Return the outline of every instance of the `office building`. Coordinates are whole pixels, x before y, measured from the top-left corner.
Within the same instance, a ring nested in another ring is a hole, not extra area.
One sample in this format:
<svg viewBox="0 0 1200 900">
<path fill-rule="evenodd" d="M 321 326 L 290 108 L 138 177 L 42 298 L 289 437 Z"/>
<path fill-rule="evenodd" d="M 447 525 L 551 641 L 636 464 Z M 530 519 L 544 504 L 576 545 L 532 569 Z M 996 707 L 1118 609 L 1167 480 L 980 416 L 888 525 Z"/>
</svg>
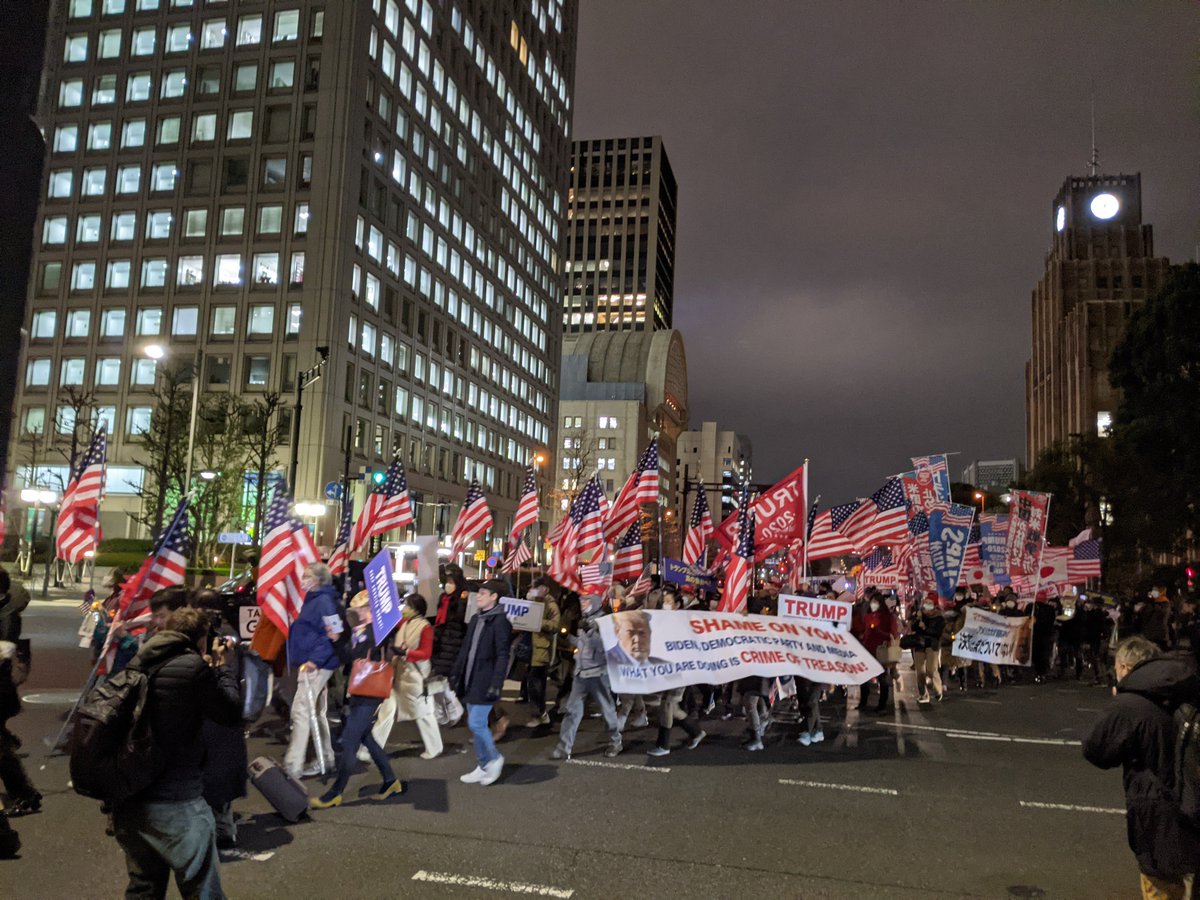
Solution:
<svg viewBox="0 0 1200 900">
<path fill-rule="evenodd" d="M 673 328 L 674 268 L 677 195 L 676 182 L 660 136 L 577 141 L 572 145 L 572 168 L 568 207 L 563 316 L 564 338 L 569 343 L 580 335 L 594 331 L 653 331 Z"/>
<path fill-rule="evenodd" d="M 737 492 L 742 482 L 752 480 L 752 444 L 748 437 L 730 430 L 722 430 L 716 422 L 709 421 L 680 435 L 677 445 L 677 473 L 679 480 L 677 487 L 681 500 L 681 514 L 688 522 L 698 483 L 703 485 L 714 522 L 718 523 L 736 510 Z"/>
<path fill-rule="evenodd" d="M 1074 435 L 1106 433 L 1120 399 L 1108 381 L 1108 363 L 1132 310 L 1160 287 L 1167 273 L 1168 259 L 1154 255 L 1152 226 L 1141 221 L 1141 175 L 1097 175 L 1087 176 L 1072 176 L 1064 182 L 1050 209 L 1051 247 L 1045 258 L 1045 271 L 1032 294 L 1032 356 L 1026 367 L 1026 408 L 1027 464 L 1033 465 L 1043 450 Z"/>
<path fill-rule="evenodd" d="M 553 443 L 560 353 L 560 278 L 569 167 L 577 7 L 575 0 L 404 0 L 237 2 L 186 0 L 63 0 L 51 25 L 40 115 L 49 146 L 34 264 L 19 424 L 49 445 L 66 428 L 60 394 L 67 385 L 93 392 L 98 414 L 111 422 L 109 499 L 101 508 L 108 535 L 126 534 L 143 473 L 139 438 L 153 415 L 149 391 L 166 370 L 198 361 L 200 389 L 251 398 L 281 392 L 283 434 L 289 434 L 298 375 L 328 356 L 320 379 L 304 390 L 295 498 L 319 501 L 327 484 L 340 479 L 348 441 L 351 470 L 385 467 L 396 449 L 408 468 L 420 533 L 446 533 L 473 476 L 483 482 L 501 534 L 512 520 L 527 461 Z M 318 542 L 330 545 L 337 520 L 331 509 L 318 523 Z M 278 470 L 288 472 L 290 440 L 279 445 Z M 145 356 L 151 344 L 166 349 L 161 363 Z"/>
<path fill-rule="evenodd" d="M 980 490 L 993 492 L 1007 490 L 1017 482 L 1021 474 L 1021 466 L 1016 458 L 997 460 L 975 460 L 963 469 L 961 481 Z"/>
</svg>

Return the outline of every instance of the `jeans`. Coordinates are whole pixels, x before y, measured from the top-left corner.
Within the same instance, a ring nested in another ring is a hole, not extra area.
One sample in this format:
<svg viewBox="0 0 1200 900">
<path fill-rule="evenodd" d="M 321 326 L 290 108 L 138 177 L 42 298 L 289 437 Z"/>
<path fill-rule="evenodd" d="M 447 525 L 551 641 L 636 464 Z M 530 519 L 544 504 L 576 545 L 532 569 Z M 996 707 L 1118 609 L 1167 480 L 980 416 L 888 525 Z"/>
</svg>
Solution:
<svg viewBox="0 0 1200 900">
<path fill-rule="evenodd" d="M 365 746 L 378 769 L 386 786 L 396 780 L 388 757 L 370 732 L 376 713 L 381 701 L 370 698 L 351 697 L 345 709 L 345 718 L 341 734 L 341 751 L 335 782 L 326 794 L 333 796 L 342 794 L 356 765 L 357 751 L 360 745 Z"/>
<path fill-rule="evenodd" d="M 571 691 L 565 704 L 566 711 L 560 730 L 559 746 L 565 753 L 570 753 L 573 747 L 579 726 L 583 718 L 586 699 L 591 696 L 599 708 L 610 735 L 610 745 L 620 748 L 622 740 L 613 697 L 607 674 L 592 677 L 576 676 L 572 682 Z"/>
<path fill-rule="evenodd" d="M 492 710 L 492 704 L 475 704 L 467 703 L 467 724 L 472 735 L 474 747 L 479 767 L 484 767 L 500 757 L 499 753 L 495 745 L 489 725 L 488 718 Z"/>
<path fill-rule="evenodd" d="M 166 897 L 169 879 L 173 871 L 180 894 L 189 900 L 214 900 L 225 897 L 220 884 L 214 822 L 211 810 L 202 798 L 185 801 L 141 802 L 134 801 L 118 805 L 114 810 L 113 818 L 116 839 L 125 852 L 129 878 L 126 900 L 158 899 Z"/>
<path fill-rule="evenodd" d="M 285 756 L 285 767 L 292 774 L 298 776 L 303 769 L 310 737 L 317 742 L 319 749 L 315 758 L 319 761 L 322 753 L 328 765 L 334 758 L 327 712 L 328 693 L 326 687 L 333 670 L 318 669 L 314 671 L 299 673 L 297 677 L 297 686 L 291 709 L 291 738 Z M 314 720 L 316 724 L 316 734 L 311 734 Z"/>
<path fill-rule="evenodd" d="M 761 739 L 764 733 L 763 720 L 768 713 L 767 705 L 760 693 L 745 690 L 742 694 L 743 710 L 746 716 L 748 725 L 756 738 Z"/>
</svg>

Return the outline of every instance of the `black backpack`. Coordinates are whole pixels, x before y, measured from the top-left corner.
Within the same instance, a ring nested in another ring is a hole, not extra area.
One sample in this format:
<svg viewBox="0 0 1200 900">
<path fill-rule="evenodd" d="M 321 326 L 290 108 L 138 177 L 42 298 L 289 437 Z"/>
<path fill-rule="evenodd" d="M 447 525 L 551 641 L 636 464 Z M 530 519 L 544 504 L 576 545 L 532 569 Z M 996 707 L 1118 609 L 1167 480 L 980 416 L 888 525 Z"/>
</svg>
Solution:
<svg viewBox="0 0 1200 900">
<path fill-rule="evenodd" d="M 111 803 L 128 799 L 148 787 L 159 775 L 164 767 L 163 755 L 154 742 L 149 716 L 145 714 L 151 678 L 158 668 L 149 673 L 143 671 L 136 659 L 126 668 L 93 687 L 77 708 L 69 748 L 69 769 L 74 790 L 84 796 Z"/>
<path fill-rule="evenodd" d="M 1195 703 L 1185 702 L 1177 707 L 1173 715 L 1176 731 L 1175 754 L 1175 789 L 1181 812 L 1191 822 L 1200 825 L 1200 709 Z"/>
</svg>

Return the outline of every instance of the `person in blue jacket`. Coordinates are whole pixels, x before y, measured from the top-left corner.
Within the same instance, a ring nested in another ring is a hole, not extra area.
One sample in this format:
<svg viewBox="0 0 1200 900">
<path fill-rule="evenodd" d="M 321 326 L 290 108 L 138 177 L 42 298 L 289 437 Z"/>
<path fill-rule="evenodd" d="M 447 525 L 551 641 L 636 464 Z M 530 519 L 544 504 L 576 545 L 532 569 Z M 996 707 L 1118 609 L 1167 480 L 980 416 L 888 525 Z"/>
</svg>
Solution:
<svg viewBox="0 0 1200 900">
<path fill-rule="evenodd" d="M 297 671 L 297 686 L 291 709 L 291 738 L 285 756 L 285 768 L 295 777 L 311 777 L 333 769 L 335 760 L 327 714 L 328 681 L 340 664 L 333 642 L 344 628 L 329 567 L 322 563 L 312 563 L 304 569 L 300 584 L 306 595 L 300 613 L 289 629 L 287 648 L 289 666 Z M 310 737 L 315 745 L 314 762 L 306 767 L 305 763 Z"/>
<path fill-rule="evenodd" d="M 466 703 L 468 727 L 472 734 L 478 764 L 474 770 L 460 777 L 461 782 L 490 785 L 500 777 L 505 759 L 497 750 L 488 723 L 491 708 L 499 699 L 508 668 L 512 629 L 499 600 L 508 590 L 507 583 L 499 579 L 490 579 L 482 585 L 477 594 L 478 612 L 469 622 L 450 677 L 451 688 Z"/>
</svg>

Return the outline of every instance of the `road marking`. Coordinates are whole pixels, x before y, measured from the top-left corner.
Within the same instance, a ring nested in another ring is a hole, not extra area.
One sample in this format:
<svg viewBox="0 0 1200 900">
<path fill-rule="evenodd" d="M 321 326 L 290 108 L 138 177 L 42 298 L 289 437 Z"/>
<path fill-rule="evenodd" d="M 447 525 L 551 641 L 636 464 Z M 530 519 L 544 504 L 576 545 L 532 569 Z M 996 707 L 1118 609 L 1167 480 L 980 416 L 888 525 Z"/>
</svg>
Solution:
<svg viewBox="0 0 1200 900">
<path fill-rule="evenodd" d="M 255 852 L 234 848 L 221 850 L 219 854 L 222 862 L 241 860 L 261 862 L 269 860 L 275 855 L 274 851 L 267 851 Z"/>
<path fill-rule="evenodd" d="M 939 732 L 949 737 L 964 739 L 990 740 L 1005 742 L 1043 744 L 1062 746 L 1076 746 L 1079 741 L 1053 738 L 1034 738 L 955 728 L 890 722 L 879 720 L 880 725 L 904 729 Z"/>
<path fill-rule="evenodd" d="M 570 764 L 586 766 L 659 773 L 669 773 L 672 768 L 664 766 L 655 766 L 608 762 L 571 758 L 565 761 Z"/>
<path fill-rule="evenodd" d="M 1002 735 L 983 735 L 966 733 L 950 732 L 945 735 L 953 739 L 959 739 L 1033 744 L 1065 746 L 1076 746 L 1079 741 L 1056 739 L 1011 737 Z"/>
<path fill-rule="evenodd" d="M 23 701 L 31 704 L 54 705 L 58 704 L 65 705 L 70 705 L 80 698 L 80 691 L 70 689 L 62 689 L 60 690 L 49 690 L 28 694 L 22 697 Z"/>
<path fill-rule="evenodd" d="M 973 698 L 960 698 L 960 702 L 995 705 L 1002 705 L 1002 701 L 997 700 L 993 700 Z"/>
<path fill-rule="evenodd" d="M 1116 808 L 1108 808 L 1067 804 L 1062 804 L 1027 801 L 1021 800 L 1019 806 L 1027 808 L 1060 810 L 1108 814 L 1124 814 L 1127 810 Z"/>
<path fill-rule="evenodd" d="M 812 787 L 882 795 L 899 796 L 899 792 L 894 789 L 865 786 L 791 779 L 779 779 L 780 784 L 797 786 Z"/>
<path fill-rule="evenodd" d="M 574 893 L 573 889 L 562 889 L 548 886 L 518 882 L 499 881 L 484 877 L 457 875 L 446 873 L 428 872 L 421 870 L 412 875 L 412 880 L 432 883 L 481 888 L 493 891 L 540 895 L 568 900 Z"/>
</svg>

